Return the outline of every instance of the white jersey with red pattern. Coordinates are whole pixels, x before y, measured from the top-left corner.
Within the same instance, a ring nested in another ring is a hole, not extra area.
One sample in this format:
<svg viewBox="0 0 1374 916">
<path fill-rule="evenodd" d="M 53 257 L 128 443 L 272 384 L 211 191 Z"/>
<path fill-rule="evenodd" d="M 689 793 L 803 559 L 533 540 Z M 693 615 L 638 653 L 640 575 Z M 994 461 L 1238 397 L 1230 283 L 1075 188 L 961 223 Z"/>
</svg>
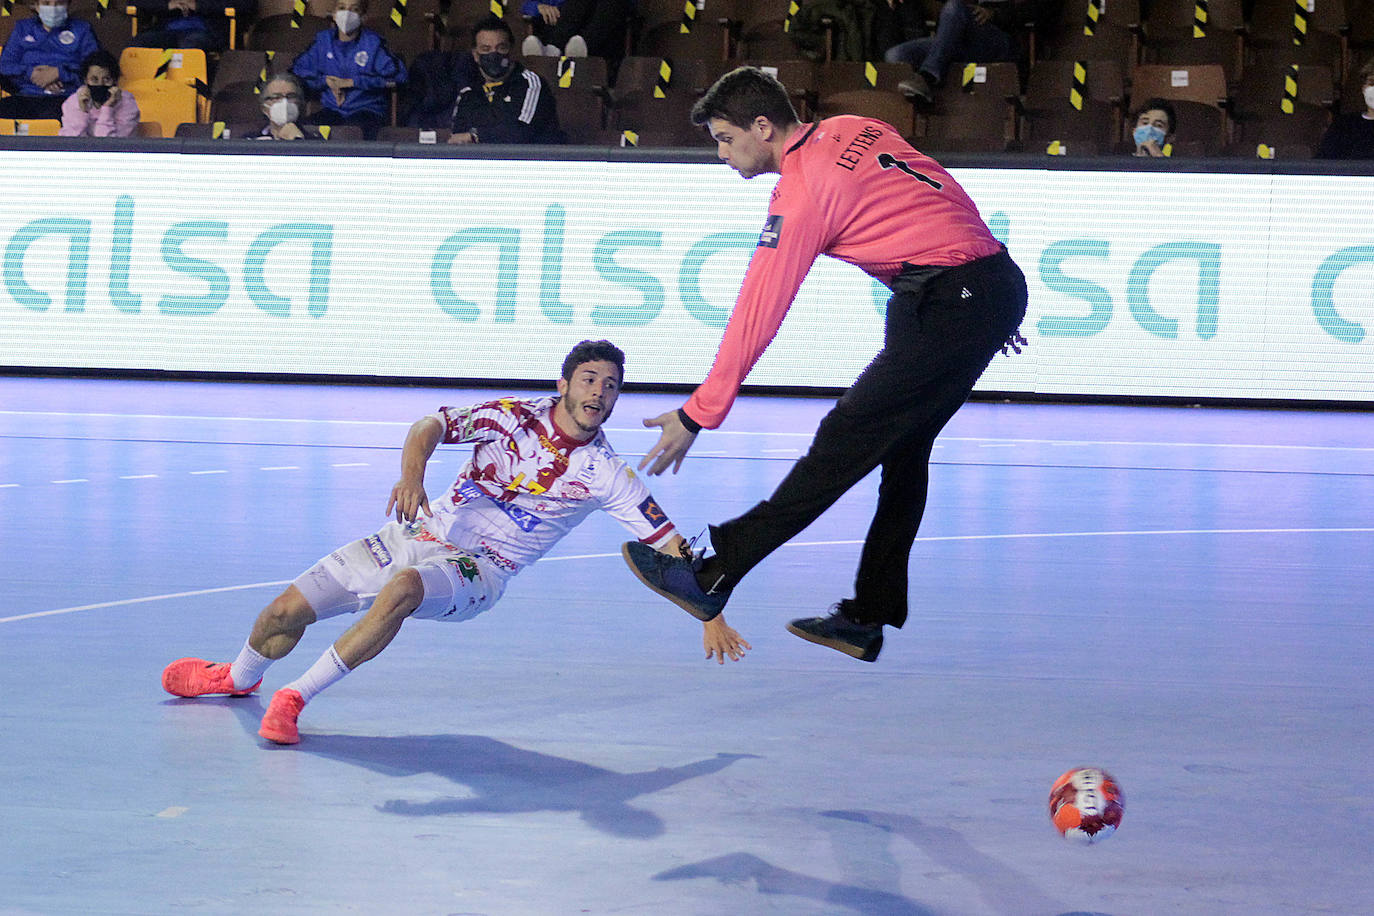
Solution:
<svg viewBox="0 0 1374 916">
<path fill-rule="evenodd" d="M 601 430 L 584 443 L 562 435 L 553 421 L 554 396 L 530 400 L 504 398 L 466 408 L 442 407 L 433 416 L 444 425 L 444 443 L 475 443 L 474 454 L 444 498 L 431 500 L 432 518 L 421 514 L 413 528 L 415 537 L 440 541 L 486 560 L 490 567 L 507 579 L 539 558 L 594 510 L 602 509 L 624 525 L 637 539 L 658 549 L 672 539 L 677 531 L 644 484 L 610 446 Z"/>
</svg>

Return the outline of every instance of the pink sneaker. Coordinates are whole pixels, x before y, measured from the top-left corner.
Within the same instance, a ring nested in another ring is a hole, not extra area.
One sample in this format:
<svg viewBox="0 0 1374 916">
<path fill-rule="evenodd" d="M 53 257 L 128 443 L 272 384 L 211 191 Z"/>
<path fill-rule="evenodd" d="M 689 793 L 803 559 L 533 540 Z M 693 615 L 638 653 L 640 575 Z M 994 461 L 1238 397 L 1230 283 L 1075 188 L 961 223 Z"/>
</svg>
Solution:
<svg viewBox="0 0 1374 916">
<path fill-rule="evenodd" d="M 198 658 L 187 658 L 177 659 L 165 668 L 162 675 L 162 685 L 167 692 L 180 697 L 195 697 L 209 695 L 247 696 L 260 686 L 261 680 L 246 689 L 237 689 L 230 678 L 231 665 L 227 663 L 214 663 Z"/>
<path fill-rule="evenodd" d="M 297 723 L 298 716 L 306 703 L 298 691 L 288 688 L 283 688 L 274 693 L 263 717 L 259 731 L 259 735 L 277 744 L 296 744 L 300 741 Z"/>
</svg>

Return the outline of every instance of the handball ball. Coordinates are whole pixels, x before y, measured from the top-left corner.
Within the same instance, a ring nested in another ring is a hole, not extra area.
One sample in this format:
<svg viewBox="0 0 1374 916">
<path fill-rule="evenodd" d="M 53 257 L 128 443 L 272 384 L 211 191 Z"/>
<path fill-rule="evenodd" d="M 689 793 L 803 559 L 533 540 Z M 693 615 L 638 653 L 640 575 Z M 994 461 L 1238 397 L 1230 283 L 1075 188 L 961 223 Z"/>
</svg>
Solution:
<svg viewBox="0 0 1374 916">
<path fill-rule="evenodd" d="M 1110 774 L 1098 767 L 1076 767 L 1064 773 L 1055 782 L 1049 796 L 1049 810 L 1052 821 L 1063 837 L 1078 844 L 1093 844 L 1110 837 L 1120 824 L 1124 810 L 1124 797 L 1118 784 Z"/>
</svg>

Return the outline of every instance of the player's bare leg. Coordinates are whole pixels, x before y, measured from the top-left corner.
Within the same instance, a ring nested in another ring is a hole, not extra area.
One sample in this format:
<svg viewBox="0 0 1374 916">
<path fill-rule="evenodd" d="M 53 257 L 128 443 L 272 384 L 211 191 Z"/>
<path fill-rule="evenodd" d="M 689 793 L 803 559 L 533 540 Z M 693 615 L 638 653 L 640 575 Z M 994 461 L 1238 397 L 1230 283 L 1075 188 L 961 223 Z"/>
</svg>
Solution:
<svg viewBox="0 0 1374 916">
<path fill-rule="evenodd" d="M 192 697 L 211 695 L 245 696 L 253 692 L 261 682 L 263 673 L 270 664 L 290 652 L 301 638 L 307 626 L 316 620 L 315 612 L 299 589 L 293 583 L 259 613 L 247 642 L 233 663 L 217 663 L 194 657 L 178 659 L 164 669 L 162 681 L 165 690 L 177 696 Z"/>
<path fill-rule="evenodd" d="M 375 657 L 394 639 L 404 621 L 420 604 L 424 596 L 424 587 L 419 573 L 412 569 L 405 569 L 396 574 L 383 588 L 362 618 L 345 632 L 304 675 L 275 693 L 264 715 L 259 732 L 262 737 L 279 744 L 293 744 L 299 741 L 297 720 L 305 704 L 321 691 L 336 682 L 359 665 Z"/>
</svg>

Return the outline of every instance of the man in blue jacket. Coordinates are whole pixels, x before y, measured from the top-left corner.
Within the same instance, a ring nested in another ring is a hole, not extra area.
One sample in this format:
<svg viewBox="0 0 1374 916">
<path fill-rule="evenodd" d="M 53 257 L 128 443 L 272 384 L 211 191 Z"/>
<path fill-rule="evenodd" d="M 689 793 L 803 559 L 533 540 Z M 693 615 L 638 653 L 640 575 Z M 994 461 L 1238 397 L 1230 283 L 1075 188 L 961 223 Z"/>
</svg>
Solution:
<svg viewBox="0 0 1374 916">
<path fill-rule="evenodd" d="M 63 101 L 83 84 L 81 63 L 90 54 L 100 49 L 89 23 L 68 17 L 68 0 L 40 0 L 35 17 L 17 22 L 0 55 L 0 79 L 11 96 L 0 100 L 0 118 L 31 119 L 60 119 Z"/>
<path fill-rule="evenodd" d="M 361 24 L 367 11 L 367 0 L 335 0 L 334 27 L 318 33 L 313 44 L 294 61 L 291 69 L 312 92 L 319 93 L 323 106 L 308 122 L 317 125 L 355 125 L 362 128 L 365 139 L 375 139 L 380 127 L 389 122 L 389 90 L 406 81 L 407 75 L 405 65 L 388 50 L 381 35 Z"/>
</svg>

